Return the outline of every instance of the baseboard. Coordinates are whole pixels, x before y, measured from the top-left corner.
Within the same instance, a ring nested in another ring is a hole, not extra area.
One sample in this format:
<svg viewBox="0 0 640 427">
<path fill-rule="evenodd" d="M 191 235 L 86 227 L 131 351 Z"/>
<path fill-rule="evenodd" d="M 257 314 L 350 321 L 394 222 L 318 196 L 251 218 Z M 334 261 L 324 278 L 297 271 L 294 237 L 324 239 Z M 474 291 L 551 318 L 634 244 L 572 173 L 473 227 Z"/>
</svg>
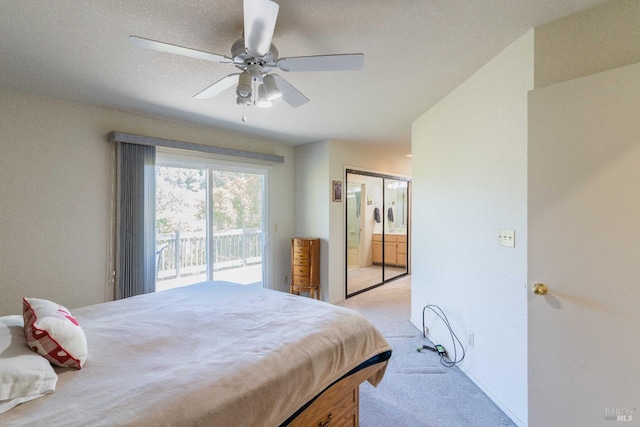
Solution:
<svg viewBox="0 0 640 427">
<path fill-rule="evenodd" d="M 489 397 L 491 401 L 495 403 L 518 427 L 527 427 L 527 423 L 521 420 L 505 405 L 492 393 L 476 378 L 462 365 L 457 365 L 464 374 L 484 393 Z M 420 325 L 412 318 L 410 318 L 410 323 L 418 329 L 422 333 Z M 433 343 L 438 342 L 429 334 L 427 334 L 427 338 Z"/>
<path fill-rule="evenodd" d="M 462 365 L 457 365 L 463 373 L 495 403 L 514 423 L 520 427 L 527 427 L 527 423 L 521 420 L 506 406 L 494 395 L 476 378 Z"/>
</svg>

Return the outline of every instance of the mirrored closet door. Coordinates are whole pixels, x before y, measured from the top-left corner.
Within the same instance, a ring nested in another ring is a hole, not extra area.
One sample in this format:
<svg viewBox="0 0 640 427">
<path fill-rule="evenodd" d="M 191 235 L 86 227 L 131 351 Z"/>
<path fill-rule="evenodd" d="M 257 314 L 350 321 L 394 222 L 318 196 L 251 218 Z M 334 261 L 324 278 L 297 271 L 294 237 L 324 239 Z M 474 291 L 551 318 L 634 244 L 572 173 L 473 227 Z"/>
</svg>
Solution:
<svg viewBox="0 0 640 427">
<path fill-rule="evenodd" d="M 347 170 L 346 185 L 346 297 L 352 296 L 383 284 L 392 279 L 408 274 L 409 196 L 410 182 L 406 179 L 361 171 Z"/>
</svg>

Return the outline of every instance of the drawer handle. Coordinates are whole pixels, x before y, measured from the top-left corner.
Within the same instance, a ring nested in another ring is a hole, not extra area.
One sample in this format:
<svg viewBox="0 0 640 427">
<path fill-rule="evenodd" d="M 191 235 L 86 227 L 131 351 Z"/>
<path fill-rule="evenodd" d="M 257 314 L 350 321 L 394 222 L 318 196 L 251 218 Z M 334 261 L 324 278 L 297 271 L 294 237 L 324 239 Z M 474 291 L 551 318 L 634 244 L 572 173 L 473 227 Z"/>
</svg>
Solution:
<svg viewBox="0 0 640 427">
<path fill-rule="evenodd" d="M 330 427 L 331 422 L 332 418 L 332 413 L 329 413 L 326 421 L 324 422 L 320 421 L 318 424 L 319 427 Z"/>
</svg>

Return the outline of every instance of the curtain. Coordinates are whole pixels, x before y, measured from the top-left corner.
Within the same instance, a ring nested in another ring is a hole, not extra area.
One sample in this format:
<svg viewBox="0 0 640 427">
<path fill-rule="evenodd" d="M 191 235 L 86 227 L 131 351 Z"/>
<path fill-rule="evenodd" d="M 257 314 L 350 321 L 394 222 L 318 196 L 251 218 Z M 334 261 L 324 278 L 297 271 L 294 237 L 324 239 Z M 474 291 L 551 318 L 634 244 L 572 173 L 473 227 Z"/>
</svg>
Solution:
<svg viewBox="0 0 640 427">
<path fill-rule="evenodd" d="M 156 150 L 154 146 L 123 143 L 118 143 L 118 230 L 117 235 L 116 300 L 155 291 L 156 260 L 155 255 L 155 162 Z"/>
</svg>

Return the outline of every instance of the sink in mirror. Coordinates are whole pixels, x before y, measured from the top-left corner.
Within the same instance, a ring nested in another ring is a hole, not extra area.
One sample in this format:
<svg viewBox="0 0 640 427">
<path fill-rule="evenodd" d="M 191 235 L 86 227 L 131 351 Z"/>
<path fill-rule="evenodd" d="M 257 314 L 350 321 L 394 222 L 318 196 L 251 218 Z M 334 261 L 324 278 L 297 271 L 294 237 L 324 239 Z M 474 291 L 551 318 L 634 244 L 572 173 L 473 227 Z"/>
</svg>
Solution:
<svg viewBox="0 0 640 427">
<path fill-rule="evenodd" d="M 407 233 L 407 229 L 405 228 L 392 228 L 387 231 L 388 234 L 401 235 L 406 235 Z"/>
</svg>

